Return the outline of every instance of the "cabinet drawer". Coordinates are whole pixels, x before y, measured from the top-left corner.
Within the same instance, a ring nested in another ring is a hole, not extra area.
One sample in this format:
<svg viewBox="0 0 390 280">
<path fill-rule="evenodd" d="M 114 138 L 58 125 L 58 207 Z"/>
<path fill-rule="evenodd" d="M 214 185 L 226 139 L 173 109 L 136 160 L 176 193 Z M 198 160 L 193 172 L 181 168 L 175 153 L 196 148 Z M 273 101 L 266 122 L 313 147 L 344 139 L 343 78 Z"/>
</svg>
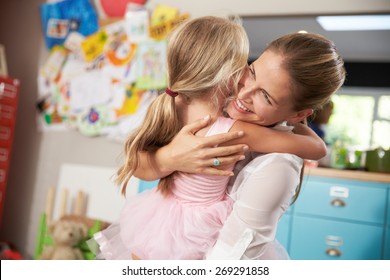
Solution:
<svg viewBox="0 0 390 280">
<path fill-rule="evenodd" d="M 334 221 L 305 217 L 294 217 L 294 221 L 292 225 L 290 252 L 291 259 L 299 259 L 334 260 L 338 259 L 343 260 L 351 260 L 355 259 L 366 260 L 376 260 L 382 258 L 383 227 L 372 225 L 366 225 L 355 223 Z"/>
<path fill-rule="evenodd" d="M 389 189 L 388 196 L 387 221 L 385 231 L 384 252 L 384 259 L 389 260 L 390 260 L 390 191 Z"/>
<path fill-rule="evenodd" d="M 386 224 L 389 228 L 390 226 L 390 189 L 389 187 L 388 193 L 388 197 L 387 202 L 388 200 L 387 207 L 387 220 Z"/>
<path fill-rule="evenodd" d="M 321 180 L 310 178 L 303 184 L 301 193 L 295 205 L 295 213 L 302 214 L 318 215 L 322 216 L 383 224 L 385 223 L 387 191 L 384 184 L 347 180 Z"/>
<path fill-rule="evenodd" d="M 286 214 L 281 218 L 281 219 L 278 224 L 277 232 L 276 235 L 276 239 L 288 250 L 289 245 L 288 243 L 289 237 L 289 233 L 290 225 L 292 217 L 290 215 Z"/>
<path fill-rule="evenodd" d="M 390 227 L 389 225 L 386 229 L 384 245 L 384 259 L 386 260 L 390 260 Z"/>
</svg>

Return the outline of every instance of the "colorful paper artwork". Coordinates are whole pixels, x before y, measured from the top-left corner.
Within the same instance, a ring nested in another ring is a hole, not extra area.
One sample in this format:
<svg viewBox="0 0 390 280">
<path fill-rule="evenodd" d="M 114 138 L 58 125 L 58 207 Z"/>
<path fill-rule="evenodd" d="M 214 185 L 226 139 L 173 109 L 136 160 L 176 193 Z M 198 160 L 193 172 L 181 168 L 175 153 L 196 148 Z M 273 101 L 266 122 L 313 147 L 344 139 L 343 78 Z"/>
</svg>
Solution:
<svg viewBox="0 0 390 280">
<path fill-rule="evenodd" d="M 122 33 L 117 35 L 113 37 L 107 42 L 106 47 L 105 54 L 110 63 L 116 66 L 121 66 L 125 65 L 130 62 L 130 61 L 134 56 L 136 52 L 137 48 L 136 44 L 132 43 L 127 39 L 127 35 Z"/>
<path fill-rule="evenodd" d="M 82 59 L 83 55 L 83 51 L 81 47 L 82 42 L 85 40 L 85 36 L 84 36 L 77 32 L 70 32 L 64 43 L 64 47 L 75 55 Z"/>
<path fill-rule="evenodd" d="M 81 47 L 86 61 L 90 62 L 96 58 L 103 52 L 105 44 L 108 38 L 106 33 L 104 31 L 100 31 L 89 36 L 81 43 Z"/>
<path fill-rule="evenodd" d="M 81 133 L 87 136 L 96 136 L 100 135 L 102 130 L 107 124 L 109 117 L 108 118 L 109 111 L 107 107 L 103 105 L 99 106 L 93 106 L 79 114 L 77 120 L 77 127 Z"/>
<path fill-rule="evenodd" d="M 81 133 L 88 136 L 104 135 L 110 138 L 123 141 L 125 137 L 141 123 L 149 106 L 158 94 L 158 90 L 167 87 L 167 73 L 166 62 L 167 44 L 166 37 L 179 23 L 188 18 L 188 14 L 180 15 L 178 9 L 164 5 L 157 5 L 156 9 L 150 12 L 147 8 L 139 5 L 133 5 L 136 1 L 127 1 L 132 3 L 126 10 L 123 18 L 99 28 L 96 32 L 86 35 L 73 30 L 69 21 L 67 27 L 56 22 L 59 27 L 51 32 L 66 33 L 66 39 L 52 48 L 47 59 L 39 71 L 38 81 L 39 99 L 36 106 L 41 114 L 40 128 L 45 130 L 76 129 Z M 71 0 L 77 2 L 87 0 Z"/>
<path fill-rule="evenodd" d="M 165 39 L 170 32 L 178 25 L 185 20 L 189 18 L 189 14 L 184 14 L 164 22 L 151 26 L 150 27 L 150 37 L 156 40 L 160 40 Z"/>
<path fill-rule="evenodd" d="M 169 21 L 179 16 L 179 11 L 177 8 L 165 5 L 159 4 L 158 4 L 154 10 L 153 10 L 151 18 L 151 26 L 153 26 L 164 22 Z"/>
<path fill-rule="evenodd" d="M 136 83 L 136 87 L 142 89 L 160 89 L 166 87 L 167 82 L 166 71 L 166 42 L 162 41 L 158 42 L 151 41 L 140 44 L 138 48 L 137 61 L 137 69 L 138 73 Z"/>
<path fill-rule="evenodd" d="M 98 31 L 98 17 L 96 12 L 89 0 L 67 0 L 65 1 L 45 1 L 48 2 L 40 5 L 39 9 L 41 18 L 41 22 L 43 34 L 47 48 L 50 49 L 54 46 L 63 44 L 66 38 L 70 32 L 77 32 L 85 36 L 92 34 Z"/>
<path fill-rule="evenodd" d="M 117 116 L 119 117 L 135 113 L 137 111 L 142 95 L 146 92 L 143 90 L 138 89 L 134 86 L 136 85 L 131 85 L 126 88 L 126 90 L 125 97 L 122 104 L 121 108 L 117 109 L 116 112 Z"/>
<path fill-rule="evenodd" d="M 51 18 L 50 20 L 49 18 L 47 25 L 47 29 L 46 33 L 48 37 L 57 38 L 62 38 L 60 39 L 66 38 L 67 35 L 69 30 L 69 20 L 64 20 Z"/>
<path fill-rule="evenodd" d="M 149 11 L 143 8 L 141 9 L 130 10 L 126 12 L 125 21 L 126 19 L 126 31 L 130 41 L 135 43 L 139 43 L 149 39 Z"/>
<path fill-rule="evenodd" d="M 60 46 L 55 46 L 51 51 L 48 58 L 43 65 L 40 70 L 40 74 L 51 81 L 55 81 L 59 76 L 63 66 L 67 58 L 67 50 Z"/>
</svg>

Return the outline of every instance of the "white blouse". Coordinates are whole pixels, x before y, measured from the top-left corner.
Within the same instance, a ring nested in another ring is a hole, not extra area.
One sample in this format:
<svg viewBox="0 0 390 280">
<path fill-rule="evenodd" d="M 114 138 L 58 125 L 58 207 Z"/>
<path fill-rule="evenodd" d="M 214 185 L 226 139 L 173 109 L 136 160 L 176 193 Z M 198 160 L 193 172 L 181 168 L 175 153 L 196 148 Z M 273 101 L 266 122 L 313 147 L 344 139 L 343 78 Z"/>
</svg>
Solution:
<svg viewBox="0 0 390 280">
<path fill-rule="evenodd" d="M 229 194 L 235 202 L 231 213 L 221 230 L 219 238 L 214 246 L 207 255 L 205 259 L 290 259 L 284 247 L 279 244 L 275 238 L 278 222 L 290 205 L 292 198 L 299 183 L 300 172 L 303 164 L 303 160 L 295 155 L 278 153 L 262 154 L 257 154 L 251 153 L 243 162 L 239 162 L 235 167 L 237 176 L 231 180 L 232 184 L 229 189 Z"/>
</svg>

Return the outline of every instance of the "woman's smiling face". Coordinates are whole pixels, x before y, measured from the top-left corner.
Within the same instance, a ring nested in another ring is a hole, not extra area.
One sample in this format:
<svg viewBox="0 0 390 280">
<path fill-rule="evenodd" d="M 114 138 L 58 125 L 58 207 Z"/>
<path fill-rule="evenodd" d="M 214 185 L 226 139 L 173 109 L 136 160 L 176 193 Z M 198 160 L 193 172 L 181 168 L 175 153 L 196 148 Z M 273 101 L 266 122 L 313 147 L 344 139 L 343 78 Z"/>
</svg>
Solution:
<svg viewBox="0 0 390 280">
<path fill-rule="evenodd" d="M 287 71 L 282 67 L 283 57 L 271 51 L 266 51 L 254 62 L 248 68 L 240 82 L 240 89 L 235 99 L 228 104 L 227 108 L 227 112 L 231 118 L 264 126 L 270 126 L 282 121 L 287 120 L 298 113 L 293 108 L 293 97 L 292 92 L 293 84 Z"/>
</svg>

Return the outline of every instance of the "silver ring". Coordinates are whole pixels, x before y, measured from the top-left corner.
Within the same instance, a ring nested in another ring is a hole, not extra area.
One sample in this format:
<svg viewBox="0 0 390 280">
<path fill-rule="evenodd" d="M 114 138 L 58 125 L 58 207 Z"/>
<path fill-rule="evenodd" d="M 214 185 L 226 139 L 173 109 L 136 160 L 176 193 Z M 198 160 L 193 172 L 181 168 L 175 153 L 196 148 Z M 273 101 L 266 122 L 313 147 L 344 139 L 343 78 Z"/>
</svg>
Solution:
<svg viewBox="0 0 390 280">
<path fill-rule="evenodd" d="M 220 160 L 219 162 L 218 158 L 214 158 L 213 163 L 214 166 L 219 166 L 220 164 Z"/>
</svg>

